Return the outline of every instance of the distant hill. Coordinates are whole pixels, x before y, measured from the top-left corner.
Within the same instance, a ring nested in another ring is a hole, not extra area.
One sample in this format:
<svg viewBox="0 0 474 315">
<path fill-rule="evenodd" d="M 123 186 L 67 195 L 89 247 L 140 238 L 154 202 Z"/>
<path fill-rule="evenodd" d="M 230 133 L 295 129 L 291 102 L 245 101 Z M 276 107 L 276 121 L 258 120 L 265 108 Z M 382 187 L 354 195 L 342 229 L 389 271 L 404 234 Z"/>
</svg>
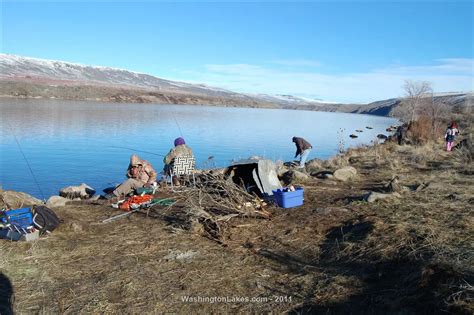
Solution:
<svg viewBox="0 0 474 315">
<path fill-rule="evenodd" d="M 0 96 L 35 98 L 53 98 L 75 100 L 89 100 L 109 102 L 152 103 L 185 104 L 248 107 L 278 108 L 304 110 L 357 113 L 385 116 L 393 115 L 393 109 L 400 104 L 401 99 L 390 99 L 362 105 L 358 104 L 337 104 L 297 97 L 290 95 L 244 94 L 224 89 L 212 87 L 202 84 L 192 84 L 167 80 L 150 75 L 121 69 L 97 66 L 90 66 L 66 62 L 24 57 L 5 54 L 0 54 Z M 472 93 L 453 93 L 440 95 L 436 97 L 453 106 L 462 106 L 472 100 Z"/>
</svg>

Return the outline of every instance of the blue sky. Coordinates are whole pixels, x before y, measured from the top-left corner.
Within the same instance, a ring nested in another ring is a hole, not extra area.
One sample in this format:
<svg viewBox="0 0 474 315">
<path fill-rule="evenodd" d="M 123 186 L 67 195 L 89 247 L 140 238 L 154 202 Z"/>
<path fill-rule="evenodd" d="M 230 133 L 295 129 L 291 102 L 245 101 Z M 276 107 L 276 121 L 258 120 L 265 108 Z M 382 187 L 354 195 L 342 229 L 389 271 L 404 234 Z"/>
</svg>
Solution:
<svg viewBox="0 0 474 315">
<path fill-rule="evenodd" d="M 10 54 L 122 68 L 147 73 L 168 79 L 212 85 L 240 92 L 278 94 L 290 94 L 330 101 L 353 102 L 366 102 L 403 95 L 402 86 L 405 79 L 430 81 L 437 92 L 473 90 L 473 3 L 469 1 L 384 1 L 270 2 L 266 1 L 216 2 L 184 1 L 180 2 L 146 1 L 136 3 L 107 1 L 102 3 L 75 1 L 46 2 L 44 1 L 3 1 L 1 13 L 1 52 Z"/>
</svg>

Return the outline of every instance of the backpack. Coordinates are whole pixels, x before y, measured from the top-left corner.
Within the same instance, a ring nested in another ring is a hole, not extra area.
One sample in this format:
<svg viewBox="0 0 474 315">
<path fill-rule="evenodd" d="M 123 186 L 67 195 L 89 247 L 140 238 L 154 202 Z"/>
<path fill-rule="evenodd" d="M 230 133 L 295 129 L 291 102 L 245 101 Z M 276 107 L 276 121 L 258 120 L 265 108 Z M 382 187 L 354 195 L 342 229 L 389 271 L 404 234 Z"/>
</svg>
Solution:
<svg viewBox="0 0 474 315">
<path fill-rule="evenodd" d="M 51 232 L 58 227 L 58 225 L 62 222 L 52 210 L 45 206 L 35 206 L 34 209 L 33 222 L 35 226 L 39 229 L 41 234 L 43 234 L 47 232 Z"/>
</svg>

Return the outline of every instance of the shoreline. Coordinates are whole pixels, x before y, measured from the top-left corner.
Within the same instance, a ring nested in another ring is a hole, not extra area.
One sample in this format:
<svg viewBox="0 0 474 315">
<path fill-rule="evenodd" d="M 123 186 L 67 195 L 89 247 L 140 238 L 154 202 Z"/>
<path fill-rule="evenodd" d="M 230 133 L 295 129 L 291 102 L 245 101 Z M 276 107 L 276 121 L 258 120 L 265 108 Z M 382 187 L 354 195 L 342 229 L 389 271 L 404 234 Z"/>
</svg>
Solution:
<svg viewBox="0 0 474 315">
<path fill-rule="evenodd" d="M 443 309 L 455 313 L 470 313 L 469 290 L 462 285 L 472 280 L 472 211 L 469 206 L 474 200 L 473 165 L 464 163 L 460 154 L 443 152 L 443 142 L 420 146 L 398 145 L 391 143 L 350 150 L 341 156 L 325 161 L 314 168 L 335 170 L 348 165 L 357 169 L 356 177 L 346 181 L 312 176 L 306 179 L 294 178 L 292 184 L 304 186 L 304 206 L 288 209 L 266 206 L 269 218 L 252 215 L 245 215 L 219 221 L 217 230 L 208 220 L 190 220 L 201 212 L 192 212 L 193 193 L 159 194 L 177 199 L 178 203 L 170 208 L 159 207 L 104 226 L 97 223 L 106 218 L 122 213 L 106 205 L 75 202 L 53 209 L 65 222 L 49 236 L 32 245 L 0 241 L 0 251 L 10 253 L 0 260 L 0 268 L 17 289 L 14 307 L 19 312 L 35 307 L 45 312 L 55 312 L 64 307 L 73 312 L 80 311 L 92 312 L 106 309 L 111 312 L 126 311 L 155 312 L 159 310 L 191 312 L 195 306 L 178 300 L 180 296 L 213 296 L 217 294 L 226 296 L 271 296 L 275 290 L 292 299 L 286 303 L 233 304 L 233 309 L 241 311 L 297 311 L 372 312 L 389 309 L 405 312 Z M 225 312 L 227 304 L 203 304 L 199 305 L 206 312 Z M 215 206 L 207 199 L 194 206 L 209 212 L 214 208 L 225 209 L 226 203 Z M 24 276 L 25 272 L 35 277 L 43 289 L 39 294 Z M 112 302 L 110 293 L 121 287 L 120 303 Z M 372 196 L 385 197 L 374 202 L 363 198 L 372 192 Z M 154 292 L 152 296 L 143 296 L 143 292 Z M 60 300 L 47 299 L 58 295 Z M 51 264 L 50 255 L 56 258 Z M 34 251 L 26 250 L 34 245 Z"/>
<path fill-rule="evenodd" d="M 371 104 L 321 103 L 315 103 L 297 104 L 289 102 L 278 103 L 273 101 L 268 101 L 237 93 L 221 96 L 216 96 L 201 94 L 191 94 L 183 92 L 173 92 L 125 86 L 112 86 L 97 84 L 83 84 L 79 82 L 52 84 L 23 81 L 0 80 L 0 94 L 4 97 L 8 97 L 20 99 L 44 99 L 78 101 L 97 101 L 111 103 L 132 103 L 141 104 L 158 103 L 167 104 L 206 105 L 220 107 L 265 108 L 300 110 L 331 112 L 358 113 L 380 116 L 389 116 L 389 109 L 380 112 L 374 111 Z M 397 102 L 389 104 L 387 108 L 394 106 Z"/>
</svg>

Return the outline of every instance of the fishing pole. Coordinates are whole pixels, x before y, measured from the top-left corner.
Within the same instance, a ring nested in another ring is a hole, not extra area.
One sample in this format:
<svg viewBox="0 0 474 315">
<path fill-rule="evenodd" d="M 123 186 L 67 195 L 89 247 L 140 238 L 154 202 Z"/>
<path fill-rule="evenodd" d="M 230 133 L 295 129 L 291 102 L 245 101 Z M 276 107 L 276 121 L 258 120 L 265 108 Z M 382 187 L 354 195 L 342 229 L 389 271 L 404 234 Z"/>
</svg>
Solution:
<svg viewBox="0 0 474 315">
<path fill-rule="evenodd" d="M 158 156 L 165 157 L 165 155 L 159 154 L 152 152 L 147 151 L 139 150 L 132 148 L 116 146 L 107 146 L 110 148 L 116 148 L 128 150 L 138 152 L 150 154 Z"/>
<path fill-rule="evenodd" d="M 174 114 L 172 113 L 174 120 L 179 130 L 181 137 L 185 138 L 184 137 L 182 131 L 178 122 Z"/>
<path fill-rule="evenodd" d="M 26 163 L 34 181 L 35 182 L 40 193 L 43 199 L 43 201 L 47 201 L 46 200 L 45 196 L 40 186 L 28 160 L 25 155 L 13 129 L 9 122 L 7 122 L 10 130 L 21 153 Z"/>
</svg>

